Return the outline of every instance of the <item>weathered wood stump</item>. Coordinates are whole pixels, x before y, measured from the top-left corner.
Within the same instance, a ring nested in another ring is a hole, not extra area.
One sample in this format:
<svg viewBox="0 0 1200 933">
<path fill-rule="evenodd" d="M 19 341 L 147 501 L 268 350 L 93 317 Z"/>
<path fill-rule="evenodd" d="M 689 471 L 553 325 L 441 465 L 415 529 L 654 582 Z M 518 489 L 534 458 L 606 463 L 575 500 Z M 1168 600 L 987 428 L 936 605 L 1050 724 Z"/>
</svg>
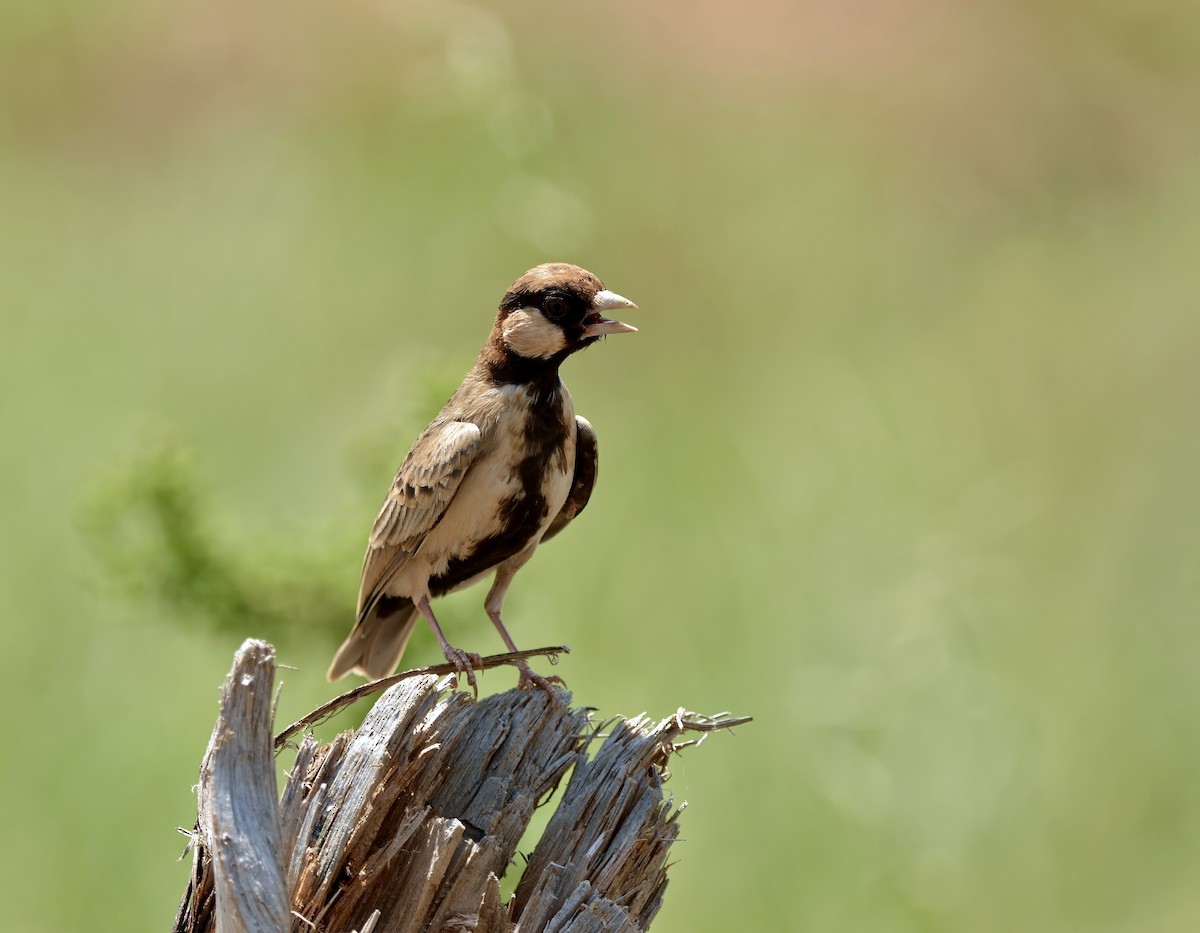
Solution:
<svg viewBox="0 0 1200 933">
<path fill-rule="evenodd" d="M 646 929 L 662 904 L 668 852 L 677 835 L 679 810 L 664 794 L 667 760 L 686 731 L 709 732 L 748 721 L 682 712 L 655 725 L 644 718 L 617 722 L 602 741 L 586 710 L 569 708 L 570 694 L 560 691 L 557 703 L 541 690 L 514 690 L 477 701 L 452 689 L 452 680 L 429 671 L 396 676 L 358 729 L 321 746 L 310 733 L 301 741 L 281 798 L 276 798 L 275 746 L 341 703 L 335 701 L 272 740 L 274 648 L 253 639 L 241 647 L 221 694 L 221 711 L 201 767 L 192 875 L 175 921 L 175 933 L 266 931 L 509 933 L 633 933 Z M 504 904 L 499 887 L 535 809 L 570 770 L 571 778 L 510 899 Z M 587 755 L 593 740 L 601 741 L 595 755 Z"/>
</svg>

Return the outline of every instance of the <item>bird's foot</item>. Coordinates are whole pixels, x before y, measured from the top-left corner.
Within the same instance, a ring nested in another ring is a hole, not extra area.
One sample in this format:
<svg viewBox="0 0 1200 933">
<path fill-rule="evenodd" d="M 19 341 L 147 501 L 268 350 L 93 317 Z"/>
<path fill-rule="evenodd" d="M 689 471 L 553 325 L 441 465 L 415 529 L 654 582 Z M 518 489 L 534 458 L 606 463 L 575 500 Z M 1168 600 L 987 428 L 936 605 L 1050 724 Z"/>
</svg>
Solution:
<svg viewBox="0 0 1200 933">
<path fill-rule="evenodd" d="M 540 688 L 548 694 L 552 702 L 557 703 L 561 702 L 561 698 L 555 684 L 565 688 L 566 684 L 564 680 L 557 676 L 544 677 L 534 672 L 527 662 L 521 661 L 516 663 L 519 670 L 518 689 L 527 689 Z"/>
<path fill-rule="evenodd" d="M 473 669 L 482 669 L 482 659 L 479 654 L 467 652 L 447 644 L 443 650 L 445 658 L 455 667 L 459 674 L 464 674 L 476 698 L 478 697 L 478 687 Z"/>
</svg>

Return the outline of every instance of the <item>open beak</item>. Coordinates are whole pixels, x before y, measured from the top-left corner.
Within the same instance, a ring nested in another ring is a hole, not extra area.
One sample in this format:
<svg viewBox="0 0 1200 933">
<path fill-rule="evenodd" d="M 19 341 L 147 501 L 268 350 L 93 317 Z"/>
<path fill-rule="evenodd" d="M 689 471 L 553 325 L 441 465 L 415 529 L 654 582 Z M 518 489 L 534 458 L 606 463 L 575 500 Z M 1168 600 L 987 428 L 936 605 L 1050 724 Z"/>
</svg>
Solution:
<svg viewBox="0 0 1200 933">
<path fill-rule="evenodd" d="M 593 299 L 591 311 L 584 320 L 585 328 L 582 337 L 587 338 L 619 333 L 636 332 L 637 328 L 615 319 L 606 317 L 604 312 L 622 309 L 637 309 L 637 304 L 609 290 L 602 290 L 597 293 Z"/>
</svg>

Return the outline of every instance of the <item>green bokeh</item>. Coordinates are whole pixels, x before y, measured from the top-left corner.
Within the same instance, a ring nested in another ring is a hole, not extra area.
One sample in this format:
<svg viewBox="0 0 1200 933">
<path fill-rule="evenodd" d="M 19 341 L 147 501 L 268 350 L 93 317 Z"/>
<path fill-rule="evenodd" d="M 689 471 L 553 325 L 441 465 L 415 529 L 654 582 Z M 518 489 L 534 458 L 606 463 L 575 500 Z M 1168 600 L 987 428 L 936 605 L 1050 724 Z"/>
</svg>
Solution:
<svg viewBox="0 0 1200 933">
<path fill-rule="evenodd" d="M 280 718 L 290 721 L 332 695 L 322 673 L 351 616 L 362 544 L 382 492 L 413 435 L 472 361 L 503 288 L 526 267 L 552 258 L 580 262 L 640 304 L 638 336 L 614 338 L 569 363 L 564 375 L 602 443 L 601 484 L 586 515 L 520 573 L 507 608 L 519 644 L 570 644 L 560 669 L 581 701 L 608 714 L 733 710 L 757 722 L 686 753 L 674 768 L 674 794 L 691 802 L 658 931 L 761 929 L 840 931 L 1180 931 L 1200 928 L 1200 493 L 1200 20 L 1187 2 L 780 4 L 553 5 L 138 3 L 16 1 L 0 8 L 0 505 L 0 677 L 7 716 L 0 868 L 6 930 L 163 929 L 186 882 L 178 856 L 221 679 L 242 636 L 271 633 L 286 664 Z M 194 510 L 193 575 L 147 591 L 157 547 L 135 491 L 157 482 Z M 443 601 L 451 639 L 480 651 L 499 650 L 476 588 Z M 406 660 L 433 663 L 437 645 L 422 631 Z M 226 606 L 223 628 L 188 603 Z M 217 554 L 225 589 L 203 591 Z M 510 687 L 511 674 L 493 672 L 484 689 Z"/>
</svg>

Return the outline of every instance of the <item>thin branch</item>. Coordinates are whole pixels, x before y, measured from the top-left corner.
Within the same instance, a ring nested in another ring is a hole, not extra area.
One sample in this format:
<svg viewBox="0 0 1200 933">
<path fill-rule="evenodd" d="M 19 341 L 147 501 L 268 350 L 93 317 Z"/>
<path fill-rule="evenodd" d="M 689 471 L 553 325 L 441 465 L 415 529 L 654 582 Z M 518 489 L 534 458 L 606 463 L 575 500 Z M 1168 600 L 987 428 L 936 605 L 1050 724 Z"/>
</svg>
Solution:
<svg viewBox="0 0 1200 933">
<path fill-rule="evenodd" d="M 365 697 L 381 692 L 396 684 L 418 676 L 435 675 L 441 676 L 460 673 L 453 663 L 445 663 L 409 670 L 360 685 L 324 704 L 281 731 L 274 739 L 274 748 L 278 753 L 300 731 L 311 728 Z M 557 663 L 557 655 L 571 653 L 566 645 L 560 645 L 500 654 L 484 657 L 475 670 L 485 670 L 512 664 L 535 657 L 550 657 L 553 663 Z"/>
</svg>

